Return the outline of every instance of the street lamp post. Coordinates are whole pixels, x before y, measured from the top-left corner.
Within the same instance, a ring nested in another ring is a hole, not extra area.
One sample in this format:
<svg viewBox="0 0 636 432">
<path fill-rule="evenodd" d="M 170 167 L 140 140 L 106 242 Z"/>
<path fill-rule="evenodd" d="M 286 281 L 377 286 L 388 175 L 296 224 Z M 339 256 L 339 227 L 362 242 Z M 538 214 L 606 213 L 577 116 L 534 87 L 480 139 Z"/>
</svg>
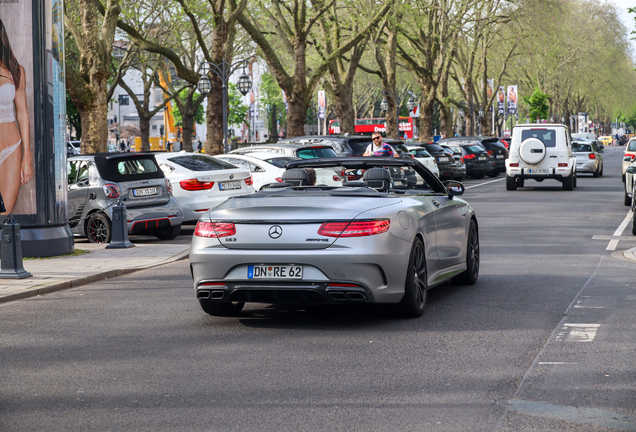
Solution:
<svg viewBox="0 0 636 432">
<path fill-rule="evenodd" d="M 201 62 L 201 71 L 202 75 L 197 86 L 199 91 L 205 96 L 211 91 L 211 82 L 207 75 L 211 72 L 215 73 L 221 80 L 222 84 L 223 106 L 223 149 L 226 154 L 228 151 L 228 114 L 227 110 L 228 96 L 228 83 L 229 77 L 240 67 L 244 68 L 237 84 L 238 89 L 244 97 L 251 89 L 252 83 L 245 71 L 247 64 L 247 60 L 242 60 L 231 64 L 224 60 L 217 64 L 209 62 Z"/>
<path fill-rule="evenodd" d="M 396 135 L 397 135 L 396 139 L 400 139 L 399 124 L 399 100 L 397 95 L 387 90 L 383 90 L 383 94 L 384 98 L 381 104 L 381 108 L 385 111 L 389 110 L 388 109 L 388 102 L 386 98 L 389 97 L 393 99 L 395 103 L 396 107 L 396 121 L 397 119 L 396 128 Z"/>
</svg>

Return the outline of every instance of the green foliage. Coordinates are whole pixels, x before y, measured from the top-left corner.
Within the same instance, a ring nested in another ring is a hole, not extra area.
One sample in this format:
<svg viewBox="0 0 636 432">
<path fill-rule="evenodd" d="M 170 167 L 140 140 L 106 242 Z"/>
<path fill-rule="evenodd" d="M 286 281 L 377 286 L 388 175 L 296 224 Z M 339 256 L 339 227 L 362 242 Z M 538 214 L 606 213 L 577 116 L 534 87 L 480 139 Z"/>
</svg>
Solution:
<svg viewBox="0 0 636 432">
<path fill-rule="evenodd" d="M 76 132 L 76 139 L 81 141 L 82 132 L 82 128 L 80 115 L 79 111 L 71 99 L 68 89 L 66 91 L 66 103 L 67 125 L 73 128 Z"/>
<path fill-rule="evenodd" d="M 179 127 L 183 125 L 182 116 L 179 109 L 178 104 L 174 103 L 172 107 L 172 114 L 174 118 L 175 126 Z M 194 116 L 194 120 L 196 124 L 203 124 L 205 120 L 205 115 L 204 110 L 201 104 L 198 107 Z M 183 88 L 177 97 L 185 104 L 187 98 L 188 90 Z M 192 98 L 195 99 L 200 95 L 194 91 Z"/>
<path fill-rule="evenodd" d="M 287 115 L 282 95 L 282 91 L 273 75 L 268 73 L 266 73 L 261 76 L 260 92 L 260 104 L 265 107 L 276 105 L 277 120 L 279 121 L 281 126 L 285 125 Z M 311 120 L 307 119 L 307 123 Z"/>
<path fill-rule="evenodd" d="M 530 120 L 534 121 L 537 117 L 541 119 L 547 119 L 549 111 L 549 106 L 547 102 L 548 98 L 547 94 L 542 92 L 537 88 L 532 95 L 524 97 L 523 100 L 525 102 L 529 105 L 529 112 Z"/>
<path fill-rule="evenodd" d="M 230 82 L 228 90 L 228 125 L 241 125 L 247 122 L 246 118 L 249 107 L 242 102 L 242 95 L 238 90 L 236 85 Z"/>
</svg>

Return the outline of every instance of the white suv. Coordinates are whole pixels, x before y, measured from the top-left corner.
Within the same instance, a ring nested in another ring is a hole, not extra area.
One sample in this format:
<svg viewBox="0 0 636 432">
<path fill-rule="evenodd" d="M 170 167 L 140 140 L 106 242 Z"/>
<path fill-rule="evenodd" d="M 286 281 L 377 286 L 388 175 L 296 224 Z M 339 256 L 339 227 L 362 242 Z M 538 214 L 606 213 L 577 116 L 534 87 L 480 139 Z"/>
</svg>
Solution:
<svg viewBox="0 0 636 432">
<path fill-rule="evenodd" d="M 513 190 L 524 186 L 525 179 L 531 179 L 541 182 L 546 179 L 553 179 L 562 182 L 563 190 L 572 190 L 576 185 L 576 160 L 573 153 L 569 131 L 563 124 L 522 124 L 514 127 L 511 141 L 509 157 L 506 161 L 506 190 Z"/>
</svg>

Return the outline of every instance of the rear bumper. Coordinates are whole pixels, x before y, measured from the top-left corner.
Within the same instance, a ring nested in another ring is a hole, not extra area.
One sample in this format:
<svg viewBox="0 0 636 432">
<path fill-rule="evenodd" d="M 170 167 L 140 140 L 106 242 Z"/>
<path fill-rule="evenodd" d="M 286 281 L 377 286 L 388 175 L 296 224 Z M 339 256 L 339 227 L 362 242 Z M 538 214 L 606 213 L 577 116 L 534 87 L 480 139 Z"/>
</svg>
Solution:
<svg viewBox="0 0 636 432">
<path fill-rule="evenodd" d="M 588 173 L 593 173 L 597 171 L 598 169 L 598 161 L 596 160 L 591 160 L 581 164 L 577 163 L 577 167 L 576 170 L 577 172 Z"/>
<path fill-rule="evenodd" d="M 134 207 L 126 209 L 127 222 L 129 233 L 135 233 L 148 230 L 152 230 L 160 228 L 181 225 L 183 222 L 183 211 L 174 197 L 171 197 L 169 202 L 162 206 L 157 206 L 136 208 Z M 110 210 L 108 216 L 112 221 L 112 210 Z"/>
<path fill-rule="evenodd" d="M 468 164 L 467 162 L 466 167 L 466 172 L 468 176 L 483 175 L 491 171 L 492 167 L 491 163 L 479 164 L 480 165 L 474 164 Z"/>
</svg>

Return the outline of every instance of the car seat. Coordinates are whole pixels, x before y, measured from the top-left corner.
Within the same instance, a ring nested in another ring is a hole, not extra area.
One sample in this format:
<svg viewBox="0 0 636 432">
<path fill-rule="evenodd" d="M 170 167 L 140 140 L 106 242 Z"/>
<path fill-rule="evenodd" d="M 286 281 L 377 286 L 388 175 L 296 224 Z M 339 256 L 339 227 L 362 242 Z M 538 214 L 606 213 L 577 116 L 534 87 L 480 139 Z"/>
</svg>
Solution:
<svg viewBox="0 0 636 432">
<path fill-rule="evenodd" d="M 380 192 L 388 192 L 391 186 L 392 182 L 392 178 L 390 173 L 387 169 L 376 167 L 368 170 L 364 173 L 363 177 L 363 181 L 366 186 L 374 189 Z"/>
<path fill-rule="evenodd" d="M 314 186 L 309 184 L 309 173 L 305 169 L 299 168 L 291 169 L 285 171 L 282 176 L 283 182 L 290 184 L 294 186 Z"/>
</svg>

